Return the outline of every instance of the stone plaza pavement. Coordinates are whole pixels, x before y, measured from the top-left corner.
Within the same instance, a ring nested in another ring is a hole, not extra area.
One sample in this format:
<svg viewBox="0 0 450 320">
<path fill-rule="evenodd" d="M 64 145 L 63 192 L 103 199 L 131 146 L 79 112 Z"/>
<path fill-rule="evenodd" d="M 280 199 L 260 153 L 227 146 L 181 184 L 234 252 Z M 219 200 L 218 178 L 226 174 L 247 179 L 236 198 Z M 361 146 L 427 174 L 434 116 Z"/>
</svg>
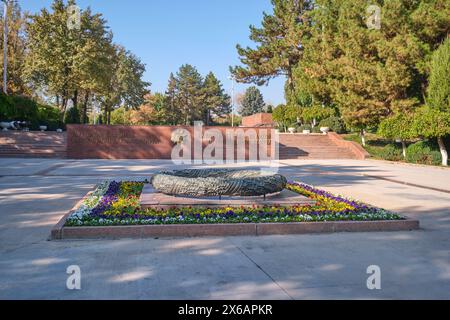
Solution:
<svg viewBox="0 0 450 320">
<path fill-rule="evenodd" d="M 295 179 L 334 192 L 342 194 L 419 219 L 422 230 L 410 232 L 354 233 L 252 237 L 229 237 L 94 241 L 47 241 L 51 227 L 86 193 L 98 182 L 107 177 L 145 176 L 162 169 L 174 169 L 172 163 L 167 161 L 50 160 L 36 159 L 0 159 L 0 299 L 291 299 L 450 299 L 450 169 L 389 163 L 375 160 L 297 160 L 281 161 L 280 171 L 290 179 Z M 81 291 L 66 290 L 66 267 L 77 264 L 81 269 Z M 366 285 L 368 265 L 380 265 L 382 290 L 368 290 Z"/>
</svg>

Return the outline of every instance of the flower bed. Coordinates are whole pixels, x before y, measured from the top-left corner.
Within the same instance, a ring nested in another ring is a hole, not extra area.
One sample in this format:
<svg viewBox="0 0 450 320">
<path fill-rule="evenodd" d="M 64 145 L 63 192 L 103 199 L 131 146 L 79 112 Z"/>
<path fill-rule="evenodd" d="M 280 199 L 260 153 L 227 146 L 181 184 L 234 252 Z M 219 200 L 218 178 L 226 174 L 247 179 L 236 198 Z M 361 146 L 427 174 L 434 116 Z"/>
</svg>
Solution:
<svg viewBox="0 0 450 320">
<path fill-rule="evenodd" d="M 341 221 L 369 221 L 404 220 L 405 218 L 395 213 L 391 212 L 321 190 L 308 185 L 294 182 L 289 183 L 287 189 L 296 192 L 316 201 L 316 205 L 306 205 L 286 207 L 273 206 L 246 208 L 194 208 L 190 207 L 166 209 L 142 209 L 139 204 L 139 198 L 146 181 L 109 181 L 102 183 L 88 196 L 84 200 L 77 210 L 66 220 L 65 227 L 94 226 L 147 225 L 182 224 L 266 223 Z"/>
</svg>

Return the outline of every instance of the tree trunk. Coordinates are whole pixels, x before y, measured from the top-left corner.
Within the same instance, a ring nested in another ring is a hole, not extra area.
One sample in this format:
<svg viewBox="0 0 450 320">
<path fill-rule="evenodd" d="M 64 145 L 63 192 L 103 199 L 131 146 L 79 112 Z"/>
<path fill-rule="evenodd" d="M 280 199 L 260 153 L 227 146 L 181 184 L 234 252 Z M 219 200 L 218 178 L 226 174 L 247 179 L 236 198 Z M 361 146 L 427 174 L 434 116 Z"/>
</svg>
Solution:
<svg viewBox="0 0 450 320">
<path fill-rule="evenodd" d="M 446 147 L 444 141 L 442 137 L 439 137 L 437 138 L 441 154 L 442 158 L 442 165 L 444 166 L 448 166 L 448 153 L 446 149 Z"/>
<path fill-rule="evenodd" d="M 107 117 L 107 125 L 110 125 L 111 121 L 111 110 L 108 110 Z"/>
<path fill-rule="evenodd" d="M 365 129 L 361 129 L 361 133 L 360 134 L 361 138 L 362 146 L 366 147 L 366 143 L 365 134 L 365 132 L 366 134 Z"/>
<path fill-rule="evenodd" d="M 84 101 L 82 115 L 82 123 L 85 124 L 87 123 L 87 108 L 89 97 L 89 91 L 86 91 Z"/>
<path fill-rule="evenodd" d="M 108 111 L 109 107 L 108 105 L 105 105 L 104 116 L 102 120 L 102 124 L 107 124 Z"/>
<path fill-rule="evenodd" d="M 72 100 L 73 104 L 73 107 L 76 108 L 78 107 L 78 90 L 75 90 L 74 93 Z"/>
<path fill-rule="evenodd" d="M 402 146 L 402 150 L 403 158 L 406 159 L 406 146 L 407 148 L 406 143 L 403 139 L 401 142 Z"/>
</svg>

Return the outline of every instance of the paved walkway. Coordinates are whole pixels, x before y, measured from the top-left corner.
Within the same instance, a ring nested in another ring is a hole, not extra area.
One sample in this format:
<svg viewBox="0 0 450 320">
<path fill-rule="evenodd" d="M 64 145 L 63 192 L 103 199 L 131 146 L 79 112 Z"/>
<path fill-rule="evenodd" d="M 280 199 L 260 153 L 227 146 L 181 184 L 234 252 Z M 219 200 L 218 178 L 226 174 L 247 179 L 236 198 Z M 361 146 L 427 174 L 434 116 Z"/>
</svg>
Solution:
<svg viewBox="0 0 450 320">
<path fill-rule="evenodd" d="M 88 298 L 113 299 L 206 299 L 210 298 L 251 299 L 273 298 L 277 299 L 412 298 L 450 298 L 450 169 L 393 164 L 379 161 L 282 161 L 280 171 L 291 179 L 296 179 L 420 219 L 423 230 L 411 232 L 379 233 L 352 233 L 313 235 L 255 237 L 231 237 L 97 241 L 47 241 L 50 229 L 93 185 L 106 177 L 140 176 L 171 167 L 171 163 L 166 161 L 110 161 L 98 160 L 82 161 L 27 159 L 0 159 L 0 299 L 84 299 Z M 70 291 L 66 289 L 66 267 L 74 264 L 79 265 L 82 273 L 82 291 Z M 366 287 L 366 267 L 376 264 L 382 269 L 382 290 L 369 291 Z"/>
</svg>

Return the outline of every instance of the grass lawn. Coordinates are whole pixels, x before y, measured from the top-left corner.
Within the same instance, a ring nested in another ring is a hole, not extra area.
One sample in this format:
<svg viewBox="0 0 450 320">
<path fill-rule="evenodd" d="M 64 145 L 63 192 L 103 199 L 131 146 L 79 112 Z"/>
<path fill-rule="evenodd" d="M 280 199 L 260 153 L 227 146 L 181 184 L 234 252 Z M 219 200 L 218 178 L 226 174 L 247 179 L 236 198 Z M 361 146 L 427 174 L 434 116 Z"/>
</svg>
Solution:
<svg viewBox="0 0 450 320">
<path fill-rule="evenodd" d="M 405 161 L 402 155 L 402 148 L 400 143 L 396 143 L 391 140 L 384 139 L 376 135 L 377 134 L 367 133 L 366 136 L 366 143 L 365 150 L 375 159 L 406 162 Z M 361 136 L 357 133 L 343 134 L 342 136 L 345 140 L 352 141 L 361 144 Z"/>
<path fill-rule="evenodd" d="M 209 224 L 232 223 L 314 222 L 327 221 L 357 221 L 404 220 L 402 216 L 383 209 L 373 207 L 355 200 L 332 194 L 301 183 L 292 182 L 288 184 L 287 188 L 316 201 L 316 205 L 303 205 L 287 207 L 275 206 L 228 208 L 195 208 L 191 207 L 166 209 L 141 209 L 139 205 L 139 198 L 146 181 L 105 181 L 97 186 L 93 192 L 85 198 L 81 205 L 66 221 L 66 227 L 81 226 L 146 225 L 165 224 Z"/>
</svg>

